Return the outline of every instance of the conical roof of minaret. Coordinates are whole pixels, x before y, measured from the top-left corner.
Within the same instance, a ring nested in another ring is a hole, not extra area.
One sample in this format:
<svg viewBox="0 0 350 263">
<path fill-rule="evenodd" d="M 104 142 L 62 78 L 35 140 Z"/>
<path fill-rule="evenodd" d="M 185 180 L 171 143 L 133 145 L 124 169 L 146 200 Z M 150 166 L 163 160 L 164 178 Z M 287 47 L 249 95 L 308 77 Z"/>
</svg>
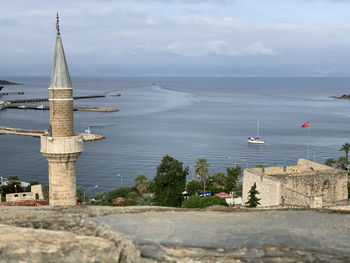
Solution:
<svg viewBox="0 0 350 263">
<path fill-rule="evenodd" d="M 57 25 L 56 23 L 57 33 L 56 44 L 54 58 L 52 71 L 51 75 L 50 88 L 71 88 L 72 86 L 69 72 L 66 59 L 62 42 L 59 28 L 58 19 L 58 14 L 57 17 Z"/>
</svg>

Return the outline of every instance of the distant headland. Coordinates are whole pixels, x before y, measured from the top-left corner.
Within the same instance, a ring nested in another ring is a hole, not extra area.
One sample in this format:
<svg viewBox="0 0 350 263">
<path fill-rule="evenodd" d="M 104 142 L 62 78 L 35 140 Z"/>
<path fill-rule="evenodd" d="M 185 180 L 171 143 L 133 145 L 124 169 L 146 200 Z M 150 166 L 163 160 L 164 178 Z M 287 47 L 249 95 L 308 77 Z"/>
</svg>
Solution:
<svg viewBox="0 0 350 263">
<path fill-rule="evenodd" d="M 350 100 L 350 94 L 345 95 L 347 94 L 345 94 L 339 97 L 337 96 L 331 96 L 331 98 L 339 99 L 343 99 Z"/>
<path fill-rule="evenodd" d="M 21 85 L 23 84 L 11 82 L 6 80 L 0 80 L 0 85 Z"/>
</svg>

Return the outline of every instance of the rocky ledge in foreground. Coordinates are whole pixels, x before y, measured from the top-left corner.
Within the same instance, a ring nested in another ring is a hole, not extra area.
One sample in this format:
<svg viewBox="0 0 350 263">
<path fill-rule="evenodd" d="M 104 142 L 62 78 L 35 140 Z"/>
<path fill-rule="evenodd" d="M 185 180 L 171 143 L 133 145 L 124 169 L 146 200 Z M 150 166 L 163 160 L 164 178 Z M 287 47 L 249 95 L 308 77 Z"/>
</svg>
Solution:
<svg viewBox="0 0 350 263">
<path fill-rule="evenodd" d="M 21 84 L 13 82 L 12 82 L 5 80 L 0 80 L 0 85 L 21 85 Z"/>
<path fill-rule="evenodd" d="M 88 206 L 84 207 L 0 207 L 0 262 L 144 262 L 350 262 L 350 252 L 348 238 L 350 234 L 350 213 L 344 211 L 316 210 L 299 210 L 237 209 L 218 207 L 212 207 L 205 210 L 193 209 L 181 209 L 161 207 L 107 207 Z"/>
</svg>

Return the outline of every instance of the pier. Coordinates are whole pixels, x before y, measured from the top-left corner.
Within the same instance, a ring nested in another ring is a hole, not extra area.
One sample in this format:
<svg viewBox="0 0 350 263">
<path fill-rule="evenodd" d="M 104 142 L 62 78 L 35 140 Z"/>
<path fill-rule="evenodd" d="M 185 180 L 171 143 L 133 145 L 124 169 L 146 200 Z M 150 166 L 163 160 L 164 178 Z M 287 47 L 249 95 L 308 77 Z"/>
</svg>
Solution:
<svg viewBox="0 0 350 263">
<path fill-rule="evenodd" d="M 24 92 L 22 91 L 20 92 L 0 92 L 0 98 L 1 96 L 14 95 L 24 95 Z"/>
<path fill-rule="evenodd" d="M 20 99 L 5 101 L 12 104 L 13 103 L 21 103 L 38 102 L 49 101 L 49 99 L 47 98 L 33 98 L 29 99 Z M 72 97 L 76 100 L 78 99 L 82 99 L 99 98 L 106 97 L 106 95 L 92 95 L 90 96 L 78 96 Z"/>
<path fill-rule="evenodd" d="M 26 109 L 37 110 L 49 110 L 49 106 L 48 105 L 28 104 L 16 103 L 6 104 L 6 108 Z M 74 111 L 86 111 L 105 112 L 115 112 L 120 111 L 116 108 L 112 107 L 98 107 L 78 106 L 74 106 Z"/>
<path fill-rule="evenodd" d="M 4 134 L 17 135 L 27 136 L 38 137 L 45 134 L 45 131 L 41 130 L 24 129 L 20 128 L 14 128 L 2 126 L 0 126 L 0 135 Z M 83 140 L 86 141 L 92 141 L 104 139 L 105 137 L 101 135 L 95 134 L 81 133 L 77 133 L 83 135 Z"/>
</svg>

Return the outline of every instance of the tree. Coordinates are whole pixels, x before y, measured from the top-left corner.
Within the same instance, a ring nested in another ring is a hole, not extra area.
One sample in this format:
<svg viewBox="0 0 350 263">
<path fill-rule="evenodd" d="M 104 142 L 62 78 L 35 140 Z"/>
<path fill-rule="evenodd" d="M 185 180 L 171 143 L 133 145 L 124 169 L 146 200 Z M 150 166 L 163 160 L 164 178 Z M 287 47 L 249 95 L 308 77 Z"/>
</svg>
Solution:
<svg viewBox="0 0 350 263">
<path fill-rule="evenodd" d="M 221 205 L 228 206 L 228 205 L 225 199 L 222 198 L 217 196 L 207 196 L 202 198 L 198 196 L 191 196 L 191 197 L 183 202 L 183 207 L 186 208 L 204 208 L 210 206 L 217 205 Z"/>
<path fill-rule="evenodd" d="M 19 177 L 17 176 L 9 176 L 8 181 L 8 185 L 6 185 L 2 186 L 2 193 L 5 197 L 7 195 L 5 194 L 12 193 L 23 192 L 23 188 L 21 187 L 21 183 Z"/>
<path fill-rule="evenodd" d="M 89 201 L 89 200 L 85 193 L 86 192 L 84 188 L 78 187 L 76 189 L 76 194 L 77 202 L 81 203 Z"/>
<path fill-rule="evenodd" d="M 135 189 L 134 188 L 122 187 L 123 188 L 119 188 L 112 191 L 102 193 L 95 196 L 95 204 L 100 205 L 113 205 L 113 200 L 114 200 L 119 197 L 127 198 L 127 195 L 131 192 L 133 192 L 137 194 Z"/>
<path fill-rule="evenodd" d="M 206 178 L 209 174 L 208 168 L 210 165 L 207 161 L 207 159 L 203 158 L 198 158 L 197 162 L 196 160 L 196 165 L 194 166 L 196 169 L 196 173 L 201 179 L 203 183 L 203 188 L 205 193 L 206 185 Z"/>
<path fill-rule="evenodd" d="M 347 158 L 343 156 L 340 156 L 337 161 L 337 163 L 341 165 L 342 169 L 345 169 L 345 165 L 349 162 L 345 159 Z"/>
<path fill-rule="evenodd" d="M 25 192 L 31 192 L 31 186 L 35 185 L 39 185 L 40 184 L 39 181 L 35 181 L 37 180 L 33 181 L 30 181 L 28 186 L 25 188 Z"/>
<path fill-rule="evenodd" d="M 350 143 L 344 143 L 341 148 L 340 151 L 344 151 L 345 153 L 346 163 L 347 165 L 349 161 L 348 160 L 348 156 L 350 149 Z"/>
<path fill-rule="evenodd" d="M 157 168 L 157 173 L 154 179 L 154 183 L 153 187 L 154 193 L 154 201 L 156 205 L 167 206 L 178 207 L 182 205 L 183 197 L 182 193 L 185 189 L 186 183 L 186 177 L 188 173 L 189 168 L 187 167 L 183 170 L 183 164 L 177 160 L 167 155 L 163 157 L 160 165 Z"/>
<path fill-rule="evenodd" d="M 11 182 L 15 182 L 20 181 L 19 177 L 17 176 L 9 176 L 8 181 Z"/>
<path fill-rule="evenodd" d="M 134 186 L 140 194 L 146 193 L 148 190 L 149 185 L 148 178 L 143 174 L 138 174 L 134 180 Z"/>
<path fill-rule="evenodd" d="M 227 173 L 227 177 L 226 192 L 228 193 L 231 191 L 235 191 L 237 184 L 238 178 L 242 171 L 240 166 L 237 166 L 233 168 L 226 168 Z"/>
<path fill-rule="evenodd" d="M 153 204 L 153 197 L 151 195 L 145 194 L 147 195 L 144 195 L 138 199 L 137 204 L 139 206 L 152 206 Z"/>
<path fill-rule="evenodd" d="M 213 194 L 219 193 L 224 191 L 226 190 L 227 182 L 227 178 L 224 172 L 218 172 L 213 175 L 214 176 L 209 176 L 206 181 L 206 184 L 209 191 Z"/>
<path fill-rule="evenodd" d="M 186 186 L 186 188 L 187 194 L 191 196 L 191 195 L 195 195 L 196 193 L 200 192 L 202 188 L 202 184 L 197 180 L 196 180 L 192 179 L 194 180 L 189 181 Z"/>
<path fill-rule="evenodd" d="M 328 158 L 325 162 L 325 165 L 330 166 L 332 167 L 335 163 L 336 164 L 337 161 L 336 160 L 332 158 Z"/>
<path fill-rule="evenodd" d="M 254 184 L 251 188 L 249 192 L 248 201 L 245 203 L 248 204 L 248 207 L 257 207 L 255 206 L 260 205 L 259 201 L 262 199 L 257 198 L 256 195 L 260 193 L 256 190 L 256 183 L 254 183 Z"/>
</svg>

